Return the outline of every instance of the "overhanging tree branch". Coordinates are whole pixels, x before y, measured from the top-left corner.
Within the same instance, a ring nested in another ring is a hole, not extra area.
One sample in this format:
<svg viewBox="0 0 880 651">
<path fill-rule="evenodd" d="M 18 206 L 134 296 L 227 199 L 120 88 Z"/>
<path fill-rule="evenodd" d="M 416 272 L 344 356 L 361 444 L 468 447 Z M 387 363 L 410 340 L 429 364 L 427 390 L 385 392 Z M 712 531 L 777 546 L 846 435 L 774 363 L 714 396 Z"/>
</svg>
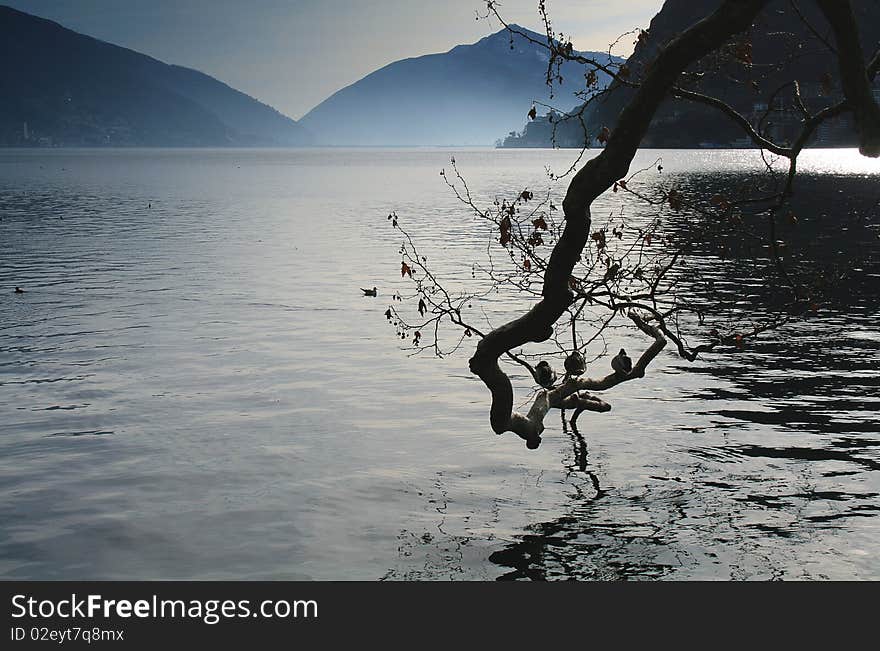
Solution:
<svg viewBox="0 0 880 651">
<path fill-rule="evenodd" d="M 546 342 L 553 334 L 553 326 L 574 300 L 568 284 L 574 268 L 588 240 L 591 221 L 590 208 L 593 201 L 625 175 L 659 105 L 671 90 L 677 78 L 687 66 L 722 45 L 734 35 L 747 29 L 769 0 L 727 0 L 713 14 L 692 26 L 661 51 L 633 98 L 623 111 L 604 151 L 585 165 L 572 179 L 563 202 L 565 227 L 552 252 L 544 277 L 542 300 L 523 316 L 492 331 L 481 340 L 470 362 L 470 370 L 480 377 L 493 395 L 489 422 L 497 434 L 512 430 L 535 447 L 543 430 L 543 418 L 550 404 L 545 394 L 540 395 L 527 416 L 513 412 L 513 391 L 510 379 L 499 366 L 498 359 L 509 351 L 530 342 Z"/>
<path fill-rule="evenodd" d="M 550 190 L 541 198 L 526 187 L 483 206 L 451 160 L 453 175 L 439 172 L 456 197 L 489 226 L 487 247 L 488 265 L 472 264 L 471 279 L 486 275 L 491 287 L 457 294 L 446 290 L 404 230 L 401 273 L 415 284 L 416 294 L 396 301 L 418 301 L 419 319 L 408 322 L 393 305 L 385 314 L 403 340 L 412 333 L 414 354 L 433 349 L 438 356 L 458 349 L 469 336 L 479 341 L 469 366 L 491 391 L 490 423 L 495 433 L 515 432 L 533 449 L 540 444 L 546 415 L 552 408 L 574 410 L 574 421 L 582 411 L 605 412 L 612 406 L 592 394 L 641 377 L 670 341 L 680 357 L 692 361 L 700 354 L 732 346 L 742 350 L 745 341 L 818 310 L 824 282 L 842 277 L 833 269 L 816 269 L 778 237 L 788 238 L 790 226 L 798 221 L 789 204 L 800 154 L 822 122 L 854 109 L 850 96 L 817 112 L 801 98 L 798 79 L 777 83 L 768 107 L 779 94 L 790 89 L 801 125 L 791 144 L 774 142 L 764 116 L 756 125 L 726 102 L 682 87 L 683 74 L 698 61 L 719 50 L 722 60 L 741 39 L 735 35 L 749 29 L 769 0 L 725 0 L 717 11 L 654 51 L 654 60 L 640 64 L 645 76 L 625 83 L 630 93 L 613 132 L 603 128 L 604 151 L 574 172 L 559 210 Z M 664 176 L 656 188 L 645 190 L 636 177 L 655 170 L 662 176 L 662 159 L 630 174 L 630 166 L 662 102 L 670 96 L 704 104 L 735 121 L 760 148 L 788 160 L 787 174 L 779 175 L 774 161 L 765 157 L 765 180 L 719 188 L 693 188 Z M 702 245 L 677 230 L 660 226 L 687 216 L 697 217 L 686 227 L 708 236 L 701 244 L 717 247 L 718 263 L 743 271 L 769 260 L 771 273 L 760 285 L 769 302 L 746 315 L 734 292 L 714 287 L 714 274 L 687 260 Z M 597 341 L 604 349 L 593 360 L 609 354 L 604 332 L 627 326 L 614 323 L 624 316 L 652 341 L 629 371 L 631 362 L 614 361 L 614 373 L 587 377 L 587 348 Z M 535 302 L 528 312 L 498 328 L 493 327 L 484 309 L 482 319 L 462 315 L 473 299 L 484 301 L 504 287 Z M 513 383 L 499 363 L 506 358 L 526 369 L 539 388 L 526 413 L 514 411 Z M 648 209 L 628 218 L 623 209 L 593 223 L 593 202 L 610 188 L 643 202 Z M 439 346 L 438 325 L 447 320 L 463 331 L 451 348 Z M 558 46 L 547 23 L 550 57 L 573 58 L 568 44 Z M 565 376 L 561 380 L 546 359 L 565 355 Z M 880 69 L 880 52 L 863 69 L 868 83 Z M 750 184 L 753 195 L 737 196 Z M 725 319 L 724 297 L 732 298 Z M 745 255 L 730 255 L 734 249 L 745 250 Z M 400 229 L 394 213 L 387 218 Z M 504 250 L 501 261 L 492 252 Z"/>
</svg>

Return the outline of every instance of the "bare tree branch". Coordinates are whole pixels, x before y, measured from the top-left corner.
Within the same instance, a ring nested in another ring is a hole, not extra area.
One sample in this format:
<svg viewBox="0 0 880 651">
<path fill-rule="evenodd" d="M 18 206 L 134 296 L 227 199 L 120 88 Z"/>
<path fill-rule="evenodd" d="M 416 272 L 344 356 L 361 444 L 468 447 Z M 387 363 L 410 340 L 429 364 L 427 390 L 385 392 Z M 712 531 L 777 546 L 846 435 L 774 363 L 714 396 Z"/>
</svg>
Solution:
<svg viewBox="0 0 880 651">
<path fill-rule="evenodd" d="M 626 175 L 630 164 L 657 108 L 687 65 L 718 47 L 735 34 L 747 29 L 769 0 L 726 0 L 715 13 L 694 25 L 673 41 L 660 53 L 634 97 L 622 113 L 616 128 L 602 154 L 588 162 L 572 179 L 563 203 L 566 226 L 552 253 L 544 278 L 543 299 L 525 315 L 496 329 L 481 340 L 470 362 L 470 370 L 481 378 L 492 394 L 490 421 L 493 430 L 498 434 L 511 430 L 531 442 L 539 436 L 545 411 L 533 408 L 534 413 L 524 417 L 513 412 L 513 389 L 509 378 L 500 368 L 497 359 L 508 351 L 529 342 L 544 342 L 553 335 L 553 326 L 574 299 L 568 285 L 573 268 L 587 242 L 591 222 L 589 209 L 593 200 Z"/>
</svg>

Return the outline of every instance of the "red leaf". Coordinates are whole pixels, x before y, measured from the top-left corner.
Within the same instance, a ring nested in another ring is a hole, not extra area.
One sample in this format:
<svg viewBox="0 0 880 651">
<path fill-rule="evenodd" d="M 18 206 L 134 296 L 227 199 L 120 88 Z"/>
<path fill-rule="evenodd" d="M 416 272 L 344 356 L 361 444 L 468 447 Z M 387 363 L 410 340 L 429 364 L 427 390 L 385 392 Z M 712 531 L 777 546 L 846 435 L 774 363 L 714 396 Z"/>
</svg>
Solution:
<svg viewBox="0 0 880 651">
<path fill-rule="evenodd" d="M 509 217 L 505 216 L 500 223 L 500 232 L 501 230 L 500 242 L 503 246 L 507 246 L 511 239 L 511 221 Z"/>
<path fill-rule="evenodd" d="M 597 137 L 597 139 L 600 143 L 604 144 L 610 139 L 611 133 L 609 127 L 602 127 L 601 131 Z"/>
<path fill-rule="evenodd" d="M 526 272 L 530 272 L 531 270 L 531 263 L 529 259 L 526 259 L 523 263 L 523 267 Z"/>
<path fill-rule="evenodd" d="M 735 50 L 735 55 L 737 59 L 744 63 L 748 64 L 752 64 L 752 44 L 748 42 L 741 42 L 736 45 Z"/>
<path fill-rule="evenodd" d="M 822 89 L 822 93 L 826 96 L 831 95 L 833 91 L 834 87 L 834 79 L 830 72 L 826 72 L 821 78 L 820 81 Z"/>
<path fill-rule="evenodd" d="M 539 217 L 532 222 L 535 228 L 541 230 L 548 230 L 548 226 L 546 222 L 543 217 Z"/>
<path fill-rule="evenodd" d="M 401 271 L 401 276 L 404 277 L 408 274 L 412 279 L 412 270 L 406 262 L 404 262 L 406 261 L 402 262 Z"/>
</svg>

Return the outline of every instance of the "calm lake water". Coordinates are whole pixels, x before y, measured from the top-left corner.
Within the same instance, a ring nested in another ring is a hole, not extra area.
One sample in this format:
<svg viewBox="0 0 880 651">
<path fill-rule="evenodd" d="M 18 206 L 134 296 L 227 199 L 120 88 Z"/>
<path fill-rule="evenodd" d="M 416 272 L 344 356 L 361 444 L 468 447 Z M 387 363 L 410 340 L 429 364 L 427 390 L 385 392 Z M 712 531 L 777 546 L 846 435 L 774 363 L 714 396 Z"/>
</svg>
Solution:
<svg viewBox="0 0 880 651">
<path fill-rule="evenodd" d="M 859 219 L 829 241 L 828 256 L 868 252 L 851 293 L 810 321 L 761 339 L 743 353 L 718 355 L 690 365 L 665 350 L 644 379 L 604 393 L 614 410 L 581 418 L 582 444 L 553 412 L 540 450 L 530 452 L 515 435 L 494 436 L 488 425 L 488 392 L 466 369 L 471 347 L 443 360 L 409 356 L 382 315 L 400 284 L 399 238 L 385 218 L 393 209 L 453 282 L 467 278 L 479 249 L 472 220 L 438 176 L 452 154 L 478 196 L 548 184 L 544 165 L 563 171 L 571 152 L 520 150 L 216 150 L 0 151 L 0 577 L 7 579 L 880 579 L 880 271 L 877 267 L 880 164 L 848 151 L 809 152 L 802 166 L 807 176 L 842 194 L 824 217 L 851 200 Z M 754 152 L 644 152 L 635 166 L 663 157 L 666 175 L 745 173 L 761 162 Z M 602 198 L 597 212 L 619 209 L 617 195 Z M 377 285 L 379 299 L 362 298 L 359 288 Z M 528 381 L 518 374 L 518 399 L 526 400 Z"/>
</svg>

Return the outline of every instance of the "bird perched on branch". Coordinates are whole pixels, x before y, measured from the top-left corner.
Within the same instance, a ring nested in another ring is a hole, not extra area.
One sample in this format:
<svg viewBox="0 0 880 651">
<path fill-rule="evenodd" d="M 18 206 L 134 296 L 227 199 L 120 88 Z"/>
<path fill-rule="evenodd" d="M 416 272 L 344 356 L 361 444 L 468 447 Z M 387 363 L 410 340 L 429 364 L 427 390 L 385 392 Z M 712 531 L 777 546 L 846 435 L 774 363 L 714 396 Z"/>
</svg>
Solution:
<svg viewBox="0 0 880 651">
<path fill-rule="evenodd" d="M 361 288 L 361 290 L 364 294 L 365 297 L 376 297 L 377 295 L 377 289 L 378 288 L 374 287 L 371 289 L 367 289 Z"/>
<path fill-rule="evenodd" d="M 614 371 L 620 375 L 628 375 L 632 370 L 632 361 L 624 349 L 621 349 L 618 355 L 613 358 L 611 364 Z"/>
<path fill-rule="evenodd" d="M 541 361 L 536 366 L 535 371 L 536 379 L 541 386 L 545 388 L 552 388 L 556 380 L 556 374 L 547 361 Z"/>
<path fill-rule="evenodd" d="M 574 376 L 578 376 L 584 373 L 586 369 L 586 363 L 582 354 L 578 351 L 574 351 L 565 359 L 564 366 L 567 374 Z"/>
</svg>

